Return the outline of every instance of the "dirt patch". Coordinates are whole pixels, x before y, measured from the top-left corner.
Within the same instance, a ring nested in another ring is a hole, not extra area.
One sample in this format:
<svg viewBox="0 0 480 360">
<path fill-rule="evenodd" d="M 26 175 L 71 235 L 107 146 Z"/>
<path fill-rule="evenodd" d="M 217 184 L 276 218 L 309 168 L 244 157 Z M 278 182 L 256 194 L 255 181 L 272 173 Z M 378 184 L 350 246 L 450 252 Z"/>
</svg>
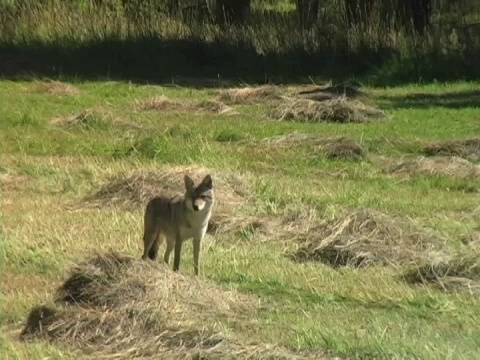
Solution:
<svg viewBox="0 0 480 360">
<path fill-rule="evenodd" d="M 165 264 L 149 261 L 144 261 L 112 253 L 97 255 L 73 269 L 70 275 L 57 291 L 50 306 L 39 305 L 33 308 L 29 315 L 21 335 L 23 341 L 39 338 L 65 345 L 94 357 L 127 359 L 134 358 L 205 359 L 245 359 L 271 357 L 281 359 L 325 359 L 324 355 L 295 353 L 271 344 L 251 344 L 244 342 L 241 334 L 236 334 L 231 325 L 255 326 L 259 305 L 257 298 L 220 287 L 199 277 L 191 277 L 171 271 Z"/>
<path fill-rule="evenodd" d="M 462 255 L 458 255 L 434 261 L 430 260 L 415 266 L 407 270 L 403 275 L 404 279 L 411 284 L 431 284 L 440 289 L 455 292 L 464 291 L 480 294 L 480 254 L 476 254 Z"/>
<path fill-rule="evenodd" d="M 31 92 L 40 93 L 45 93 L 53 95 L 62 96 L 75 96 L 81 94 L 80 90 L 73 85 L 57 81 L 51 81 L 47 82 L 42 82 L 33 84 L 28 90 Z"/>
<path fill-rule="evenodd" d="M 288 120 L 302 122 L 323 122 L 346 123 L 362 123 L 380 120 L 385 118 L 384 112 L 364 104 L 356 100 L 350 100 L 344 96 L 324 101 L 317 101 L 306 99 L 301 99 L 285 98 L 283 102 L 273 110 L 271 115 L 274 119 L 283 121 Z"/>
<path fill-rule="evenodd" d="M 456 140 L 440 142 L 436 142 L 428 145 L 422 151 L 428 156 L 457 156 L 472 161 L 480 161 L 480 138 L 471 138 L 473 139 Z"/>
<path fill-rule="evenodd" d="M 453 156 L 451 157 L 422 157 L 410 159 L 400 160 L 384 159 L 379 162 L 383 162 L 383 168 L 385 172 L 400 176 L 413 176 L 424 175 L 429 176 L 436 175 L 460 178 L 480 178 L 480 165 L 475 165 L 460 157 Z"/>
<path fill-rule="evenodd" d="M 317 227 L 310 231 L 309 238 L 304 245 L 294 254 L 293 259 L 297 261 L 318 261 L 329 265 L 335 268 L 344 266 L 361 267 L 372 265 L 391 265 L 395 266 L 411 262 L 428 253 L 441 247 L 443 242 L 439 238 L 423 229 L 418 228 L 413 222 L 396 219 L 376 211 L 364 209 L 349 214 L 341 219 Z"/>
<path fill-rule="evenodd" d="M 197 102 L 182 101 L 174 100 L 164 96 L 155 97 L 145 100 L 135 102 L 135 109 L 143 111 L 179 112 L 191 113 L 199 115 L 204 114 L 229 115 L 238 115 L 238 113 L 232 108 L 220 101 L 213 100 L 209 100 Z"/>
<path fill-rule="evenodd" d="M 132 123 L 124 119 L 115 116 L 109 111 L 102 109 L 88 109 L 73 115 L 62 117 L 56 117 L 50 120 L 51 125 L 67 129 L 79 128 L 92 130 L 99 129 L 105 129 L 114 126 L 137 128 L 141 128 L 141 126 Z"/>
<path fill-rule="evenodd" d="M 274 100 L 279 100 L 282 95 L 282 91 L 279 87 L 275 86 L 264 86 L 260 87 L 254 87 L 236 88 L 224 90 L 220 91 L 217 99 L 227 104 L 260 104 Z"/>
</svg>

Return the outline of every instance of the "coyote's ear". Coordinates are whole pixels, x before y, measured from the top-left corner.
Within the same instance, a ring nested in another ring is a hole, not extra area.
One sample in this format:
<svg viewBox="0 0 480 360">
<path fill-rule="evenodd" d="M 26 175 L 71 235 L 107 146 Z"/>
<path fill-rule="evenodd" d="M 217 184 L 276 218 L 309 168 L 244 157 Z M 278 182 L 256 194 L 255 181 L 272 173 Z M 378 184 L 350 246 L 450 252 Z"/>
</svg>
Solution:
<svg viewBox="0 0 480 360">
<path fill-rule="evenodd" d="M 210 175 L 209 174 L 205 176 L 205 177 L 202 181 L 202 185 L 203 185 L 208 189 L 212 189 L 213 187 L 213 181 Z"/>
<path fill-rule="evenodd" d="M 184 178 L 185 186 L 186 190 L 190 190 L 193 189 L 194 185 L 194 181 L 192 179 L 189 175 L 185 174 Z"/>
</svg>

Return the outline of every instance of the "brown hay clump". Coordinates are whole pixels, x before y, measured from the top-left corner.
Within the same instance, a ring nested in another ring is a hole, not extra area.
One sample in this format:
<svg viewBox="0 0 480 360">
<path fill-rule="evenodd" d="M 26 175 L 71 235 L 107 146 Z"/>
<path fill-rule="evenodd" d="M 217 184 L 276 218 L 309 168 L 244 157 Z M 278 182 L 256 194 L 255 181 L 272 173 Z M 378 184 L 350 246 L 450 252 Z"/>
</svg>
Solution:
<svg viewBox="0 0 480 360">
<path fill-rule="evenodd" d="M 451 291 L 455 292 L 462 291 L 467 291 L 471 293 L 480 293 L 480 254 L 472 254 L 464 255 L 458 254 L 448 258 L 441 258 L 433 261 L 430 259 L 414 266 L 404 272 L 403 277 L 406 281 L 412 284 L 432 284 L 436 287 L 446 291 Z"/>
<path fill-rule="evenodd" d="M 184 106 L 183 104 L 177 101 L 171 99 L 165 96 L 157 96 L 146 100 L 136 101 L 135 104 L 137 110 L 142 110 L 147 111 L 151 110 L 162 111 L 174 111 L 182 109 Z"/>
<path fill-rule="evenodd" d="M 457 156 L 472 161 L 480 161 L 480 138 L 470 138 L 472 139 L 457 140 L 438 142 L 433 143 L 426 146 L 423 151 L 428 156 L 436 156 L 440 155 L 445 156 Z"/>
<path fill-rule="evenodd" d="M 136 101 L 136 110 L 150 111 L 152 110 L 166 112 L 174 112 L 193 113 L 197 115 L 205 114 L 228 115 L 235 115 L 239 114 L 230 107 L 219 101 L 213 100 L 200 101 L 200 102 L 179 101 L 173 100 L 165 96 L 158 97 L 154 97 L 146 100 Z"/>
<path fill-rule="evenodd" d="M 365 94 L 360 90 L 355 87 L 347 85 L 334 85 L 328 84 L 323 86 L 317 86 L 297 89 L 293 94 L 296 97 L 304 99 L 308 99 L 317 101 L 321 101 L 330 100 L 342 96 L 349 98 L 353 98 L 358 97 Z"/>
<path fill-rule="evenodd" d="M 421 157 L 396 161 L 394 161 L 384 167 L 384 170 L 395 175 L 406 176 L 415 176 L 422 175 L 433 176 L 437 175 L 444 176 L 449 176 L 459 178 L 480 178 L 480 165 L 473 164 L 462 158 L 453 156 L 451 157 Z"/>
<path fill-rule="evenodd" d="M 198 114 L 206 114 L 229 115 L 238 115 L 239 113 L 235 111 L 229 106 L 228 106 L 222 102 L 214 100 L 207 100 L 191 105 L 192 110 L 193 110 Z"/>
<path fill-rule="evenodd" d="M 32 309 L 21 336 L 25 340 L 41 338 L 68 346 L 92 357 L 129 359 L 134 358 L 191 359 L 241 359 L 270 357 L 286 359 L 324 358 L 319 354 L 304 355 L 295 353 L 274 345 L 266 344 L 251 345 L 243 342 L 233 331 L 235 325 L 250 326 L 255 325 L 258 314 L 258 301 L 256 297 L 223 288 L 198 277 L 191 277 L 171 271 L 165 264 L 137 259 L 112 253 L 97 255 L 74 268 L 69 277 L 58 290 L 54 299 L 54 307 L 38 306 Z"/>
<path fill-rule="evenodd" d="M 273 110 L 272 117 L 277 120 L 289 120 L 301 122 L 313 122 L 360 123 L 368 122 L 386 118 L 382 111 L 366 105 L 358 101 L 353 101 L 349 100 L 345 97 L 339 97 L 330 100 L 322 101 L 317 101 L 306 99 L 294 99 L 288 98 L 281 104 Z"/>
<path fill-rule="evenodd" d="M 312 145 L 321 152 L 325 154 L 328 159 L 333 160 L 338 160 L 359 161 L 364 160 L 367 156 L 366 150 L 352 138 L 344 136 L 328 137 L 316 134 L 296 133 L 297 132 L 284 135 L 266 138 L 262 139 L 261 142 L 270 146 L 279 147 L 304 146 L 310 146 Z"/>
<path fill-rule="evenodd" d="M 46 93 L 59 96 L 75 96 L 80 94 L 80 90 L 72 85 L 57 81 L 50 81 L 48 82 L 42 82 L 34 84 L 30 91 L 40 93 Z"/>
<path fill-rule="evenodd" d="M 147 172 L 137 171 L 131 175 L 126 177 L 113 178 L 96 191 L 83 198 L 83 205 L 88 207 L 121 206 L 128 208 L 136 208 L 144 206 L 152 198 L 160 195 L 171 196 L 184 194 L 184 174 L 187 173 L 198 183 L 205 175 L 210 174 L 214 175 L 215 204 L 214 213 L 218 210 L 225 211 L 231 213 L 235 211 L 249 200 L 249 189 L 247 183 L 241 176 L 231 173 L 225 173 L 213 171 L 211 169 L 198 167 L 183 167 L 179 166 L 161 171 L 151 171 Z"/>
<path fill-rule="evenodd" d="M 282 94 L 282 92 L 279 87 L 275 86 L 263 86 L 261 87 L 248 87 L 236 89 L 229 89 L 220 91 L 218 96 L 218 100 L 223 102 L 227 104 L 259 104 L 267 102 L 273 100 L 279 100 Z"/>
<path fill-rule="evenodd" d="M 76 128 L 91 129 L 103 129 L 114 125 L 121 126 L 140 128 L 140 126 L 133 124 L 128 121 L 115 117 L 111 112 L 101 109 L 88 109 L 79 113 L 64 117 L 55 117 L 50 122 L 51 125 L 68 129 Z"/>
<path fill-rule="evenodd" d="M 342 137 L 334 141 L 333 141 L 327 145 L 326 150 L 327 159 L 334 160 L 361 161 L 365 159 L 367 154 L 364 148 L 354 140 L 350 138 L 346 137 Z"/>
<path fill-rule="evenodd" d="M 307 244 L 303 246 L 294 254 L 293 258 L 298 261 L 319 261 L 327 264 L 335 268 L 344 266 L 363 267 L 377 264 L 382 265 L 396 265 L 408 263 L 422 255 L 438 248 L 441 244 L 439 239 L 418 228 L 411 222 L 398 220 L 376 211 L 364 209 L 352 213 L 336 221 L 311 230 Z"/>
</svg>

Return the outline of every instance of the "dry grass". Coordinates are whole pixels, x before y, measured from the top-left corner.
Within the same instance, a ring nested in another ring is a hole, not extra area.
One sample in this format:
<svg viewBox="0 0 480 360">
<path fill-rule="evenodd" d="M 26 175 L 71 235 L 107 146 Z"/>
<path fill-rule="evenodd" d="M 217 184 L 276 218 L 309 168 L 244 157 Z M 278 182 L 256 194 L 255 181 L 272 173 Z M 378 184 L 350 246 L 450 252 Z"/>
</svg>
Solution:
<svg viewBox="0 0 480 360">
<path fill-rule="evenodd" d="M 68 345 L 75 349 L 81 349 L 92 357 L 103 358 L 126 358 L 205 359 L 240 359 L 263 358 L 289 359 L 326 358 L 320 354 L 296 354 L 271 344 L 254 345 L 243 341 L 241 335 L 234 334 L 230 326 L 237 324 L 255 326 L 259 304 L 256 297 L 225 289 L 197 277 L 190 277 L 170 271 L 166 265 L 155 262 L 138 260 L 113 253 L 96 256 L 74 268 L 70 275 L 56 293 L 53 306 L 36 306 L 31 311 L 21 336 L 25 340 L 40 338 Z"/>
<path fill-rule="evenodd" d="M 314 122 L 361 123 L 384 119 L 385 117 L 384 112 L 364 104 L 359 101 L 352 101 L 344 96 L 324 101 L 317 101 L 305 99 L 284 98 L 283 102 L 273 110 L 272 117 L 277 120 L 288 120 L 302 122 Z"/>
<path fill-rule="evenodd" d="M 227 115 L 238 115 L 238 112 L 234 111 L 234 109 L 224 104 L 223 102 L 214 100 L 209 100 L 197 102 L 180 101 L 174 100 L 164 96 L 154 97 L 146 100 L 136 101 L 135 104 L 135 109 L 142 111 L 148 111 L 175 112 L 192 113 L 198 115 L 204 114 Z"/>
<path fill-rule="evenodd" d="M 433 143 L 426 146 L 423 150 L 426 155 L 431 156 L 436 156 L 440 155 L 445 156 L 456 156 L 464 158 L 473 161 L 480 161 L 480 138 L 470 138 L 472 139 L 457 140 L 438 142 Z"/>
<path fill-rule="evenodd" d="M 135 107 L 137 110 L 150 111 L 148 110 L 165 111 L 174 111 L 179 109 L 183 107 L 182 103 L 171 99 L 165 96 L 156 96 L 158 97 L 153 97 L 146 100 L 135 100 Z"/>
<path fill-rule="evenodd" d="M 74 347 L 86 350 L 92 355 L 126 358 L 159 355 L 172 355 L 180 353 L 184 356 L 217 350 L 223 347 L 226 339 L 219 322 L 224 321 L 248 321 L 256 316 L 256 299 L 221 289 L 201 280 L 187 277 L 170 271 L 162 264 L 136 260 L 114 254 L 108 254 L 104 256 L 98 256 L 74 269 L 71 275 L 58 290 L 55 307 L 37 307 L 32 310 L 23 333 L 23 337 L 35 335 L 44 336 L 52 340 L 66 343 Z"/>
<path fill-rule="evenodd" d="M 57 81 L 50 81 L 48 82 L 44 82 L 36 83 L 29 88 L 29 91 L 39 93 L 45 93 L 60 96 L 75 96 L 81 93 L 79 89 L 72 85 Z"/>
<path fill-rule="evenodd" d="M 422 157 L 410 159 L 400 160 L 385 159 L 385 164 L 383 165 L 384 171 L 395 175 L 404 176 L 429 175 L 434 175 L 449 176 L 459 178 L 480 178 L 480 165 L 475 165 L 460 157 L 453 156 L 451 157 Z"/>
<path fill-rule="evenodd" d="M 228 104 L 261 104 L 270 101 L 275 100 L 279 100 L 282 94 L 282 90 L 276 86 L 264 86 L 260 87 L 254 87 L 236 88 L 224 90 L 219 91 L 218 100 L 224 102 Z"/>
<path fill-rule="evenodd" d="M 235 111 L 230 107 L 226 105 L 222 102 L 214 100 L 206 100 L 193 105 L 192 108 L 197 114 L 201 114 L 208 113 L 220 115 L 238 115 L 239 113 Z"/>
<path fill-rule="evenodd" d="M 328 137 L 316 134 L 295 133 L 291 133 L 286 135 L 271 137 L 262 139 L 261 143 L 276 147 L 283 147 L 288 148 L 292 146 L 312 146 L 321 153 L 324 153 L 327 158 L 333 160 L 338 160 L 359 161 L 364 160 L 367 156 L 366 150 L 352 138 L 345 136 Z"/>
<path fill-rule="evenodd" d="M 226 210 L 230 213 L 236 210 L 243 205 L 249 200 L 249 187 L 243 177 L 233 173 L 221 172 L 215 171 L 211 169 L 200 167 L 195 167 L 177 166 L 179 167 L 170 168 L 163 170 L 146 172 L 138 170 L 131 174 L 130 176 L 114 178 L 106 183 L 98 190 L 84 197 L 82 206 L 89 207 L 120 206 L 128 208 L 136 208 L 144 206 L 151 198 L 161 195 L 169 196 L 178 195 L 183 195 L 184 191 L 184 182 L 183 177 L 186 172 L 198 183 L 206 174 L 212 174 L 214 178 L 214 186 L 216 198 L 216 203 L 215 208 Z"/>
<path fill-rule="evenodd" d="M 365 159 L 367 154 L 364 148 L 354 140 L 350 138 L 346 137 L 342 137 L 328 144 L 326 148 L 326 154 L 328 159 L 335 160 L 361 161 Z"/>
<path fill-rule="evenodd" d="M 278 136 L 265 138 L 261 141 L 270 145 L 285 147 L 288 147 L 302 145 L 316 145 L 325 146 L 332 142 L 337 141 L 341 137 L 326 137 L 321 135 L 315 134 L 311 134 L 294 132 L 289 134 Z"/>
<path fill-rule="evenodd" d="M 64 117 L 56 117 L 50 120 L 50 125 L 68 129 L 75 128 L 94 129 L 103 128 L 107 128 L 111 126 L 123 126 L 133 128 L 141 128 L 141 126 L 132 123 L 124 119 L 115 116 L 109 111 L 99 108 L 88 109 L 76 114 Z"/>
<path fill-rule="evenodd" d="M 475 230 L 473 231 L 462 238 L 462 242 L 466 245 L 468 245 L 474 247 L 478 247 L 480 250 L 480 230 Z"/>
<path fill-rule="evenodd" d="M 471 293 L 480 293 L 480 254 L 476 253 L 471 253 L 467 255 L 457 255 L 446 258 L 431 259 L 413 267 L 404 272 L 403 276 L 407 282 L 414 284 L 432 284 L 436 287 L 448 291 L 467 291 Z"/>
<path fill-rule="evenodd" d="M 6 173 L 0 173 L 0 186 L 2 191 L 15 190 L 21 189 L 23 185 L 29 181 L 29 177 L 22 175 L 18 175 Z"/>
<path fill-rule="evenodd" d="M 298 261 L 319 261 L 335 267 L 349 266 L 358 267 L 363 267 L 376 264 L 394 266 L 410 262 L 441 247 L 443 242 L 437 237 L 418 227 L 411 221 L 401 221 L 376 211 L 364 209 L 356 211 L 334 222 L 319 226 L 311 230 L 306 245 L 302 246 L 294 255 L 294 259 Z"/>
<path fill-rule="evenodd" d="M 364 93 L 356 88 L 351 86 L 345 85 L 337 85 L 333 86 L 330 84 L 322 86 L 317 86 L 301 88 L 297 89 L 292 93 L 295 97 L 317 101 L 322 101 L 329 100 L 337 98 L 341 96 L 349 98 L 353 98 L 358 97 L 364 95 Z"/>
</svg>

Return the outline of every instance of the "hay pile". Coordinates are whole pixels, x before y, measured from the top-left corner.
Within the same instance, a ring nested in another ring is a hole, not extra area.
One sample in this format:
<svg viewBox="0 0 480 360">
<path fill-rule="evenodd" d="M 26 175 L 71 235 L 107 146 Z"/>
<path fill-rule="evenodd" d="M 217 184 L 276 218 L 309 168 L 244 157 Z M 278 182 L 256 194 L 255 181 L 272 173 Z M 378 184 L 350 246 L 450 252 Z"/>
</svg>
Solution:
<svg viewBox="0 0 480 360">
<path fill-rule="evenodd" d="M 214 178 L 215 202 L 215 209 L 224 209 L 230 214 L 246 203 L 250 199 L 248 183 L 242 176 L 232 173 L 212 171 L 211 169 L 200 167 L 187 167 L 179 166 L 177 167 L 154 171 L 135 171 L 130 176 L 113 178 L 105 184 L 99 189 L 84 197 L 82 201 L 82 206 L 89 207 L 120 206 L 131 209 L 142 207 L 152 198 L 159 195 L 172 196 L 177 195 L 181 195 L 185 192 L 184 179 L 184 174 L 187 173 L 194 179 L 195 183 L 200 182 L 206 174 L 212 174 Z"/>
<path fill-rule="evenodd" d="M 291 133 L 286 135 L 271 137 L 262 139 L 261 142 L 270 146 L 279 147 L 306 146 L 313 146 L 316 151 L 324 154 L 328 159 L 333 160 L 362 161 L 367 157 L 367 151 L 356 141 L 352 138 L 344 136 L 328 137 L 316 134 L 295 133 Z"/>
<path fill-rule="evenodd" d="M 416 227 L 412 222 L 398 220 L 376 211 L 364 209 L 352 213 L 334 222 L 312 229 L 308 235 L 307 244 L 303 246 L 295 253 L 293 258 L 298 261 L 319 261 L 336 268 L 344 266 L 361 267 L 378 264 L 394 266 L 410 262 L 441 247 L 442 243 L 439 238 Z"/>
<path fill-rule="evenodd" d="M 436 156 L 440 155 L 445 156 L 457 156 L 472 161 L 480 161 L 480 138 L 470 138 L 472 139 L 456 140 L 440 142 L 436 142 L 428 145 L 423 149 L 424 153 L 428 156 Z"/>
<path fill-rule="evenodd" d="M 145 100 L 135 102 L 136 109 L 142 111 L 152 111 L 171 112 L 192 113 L 198 115 L 206 114 L 225 115 L 238 115 L 238 112 L 234 111 L 234 109 L 224 104 L 223 102 L 214 100 L 209 100 L 197 102 L 181 101 L 173 100 L 165 96 L 158 97 L 155 97 Z"/>
<path fill-rule="evenodd" d="M 110 112 L 103 109 L 88 109 L 76 114 L 64 117 L 56 117 L 50 120 L 50 125 L 68 129 L 76 128 L 91 129 L 98 129 L 107 128 L 111 126 L 122 126 L 136 128 L 141 128 L 141 127 L 126 120 L 116 117 Z"/>
<path fill-rule="evenodd" d="M 48 82 L 42 82 L 34 84 L 29 90 L 32 92 L 41 93 L 45 93 L 60 96 L 75 96 L 80 94 L 80 90 L 72 85 L 57 81 L 50 81 Z"/>
<path fill-rule="evenodd" d="M 346 97 L 342 96 L 323 101 L 317 101 L 306 99 L 285 98 L 285 101 L 283 102 L 272 111 L 272 117 L 277 120 L 289 120 L 301 122 L 324 122 L 347 123 L 362 123 L 380 120 L 385 118 L 383 111 L 374 108 L 355 100 L 350 100 Z"/>
<path fill-rule="evenodd" d="M 197 277 L 190 277 L 171 271 L 166 265 L 156 262 L 138 260 L 113 253 L 96 256 L 74 268 L 70 275 L 56 293 L 53 306 L 37 306 L 32 309 L 21 335 L 23 340 L 43 339 L 66 345 L 91 357 L 102 358 L 211 359 L 241 359 L 264 358 L 289 359 L 326 359 L 320 354 L 294 353 L 273 344 L 249 344 L 232 332 L 232 326 L 255 326 L 259 305 L 256 297 L 225 289 Z"/>
<path fill-rule="evenodd" d="M 453 292 L 466 291 L 472 293 L 480 293 L 480 254 L 477 253 L 465 255 L 460 254 L 447 258 L 442 258 L 432 261 L 431 259 L 413 267 L 404 272 L 403 276 L 406 281 L 412 284 L 431 284 L 440 289 Z"/>
<path fill-rule="evenodd" d="M 364 95 L 364 93 L 356 88 L 352 86 L 344 85 L 334 85 L 329 84 L 321 86 L 316 86 L 308 88 L 303 87 L 292 93 L 296 97 L 300 98 L 313 100 L 317 101 L 321 101 L 330 100 L 339 96 L 344 96 L 348 98 L 353 98 L 358 97 Z"/>
<path fill-rule="evenodd" d="M 394 161 L 384 166 L 384 170 L 389 173 L 396 175 L 405 176 L 425 175 L 429 176 L 433 175 L 448 176 L 460 178 L 480 178 L 480 165 L 475 165 L 464 159 L 456 156 L 446 157 L 442 157 L 423 157 Z"/>
<path fill-rule="evenodd" d="M 276 86 L 264 86 L 260 87 L 254 87 L 236 88 L 224 90 L 219 91 L 218 100 L 223 102 L 227 104 L 261 104 L 270 101 L 274 100 L 278 100 L 282 97 L 282 92 L 280 88 Z"/>
<path fill-rule="evenodd" d="M 328 159 L 333 160 L 361 161 L 365 159 L 367 154 L 365 149 L 353 139 L 348 137 L 341 137 L 331 142 L 326 146 L 326 155 Z"/>
</svg>

